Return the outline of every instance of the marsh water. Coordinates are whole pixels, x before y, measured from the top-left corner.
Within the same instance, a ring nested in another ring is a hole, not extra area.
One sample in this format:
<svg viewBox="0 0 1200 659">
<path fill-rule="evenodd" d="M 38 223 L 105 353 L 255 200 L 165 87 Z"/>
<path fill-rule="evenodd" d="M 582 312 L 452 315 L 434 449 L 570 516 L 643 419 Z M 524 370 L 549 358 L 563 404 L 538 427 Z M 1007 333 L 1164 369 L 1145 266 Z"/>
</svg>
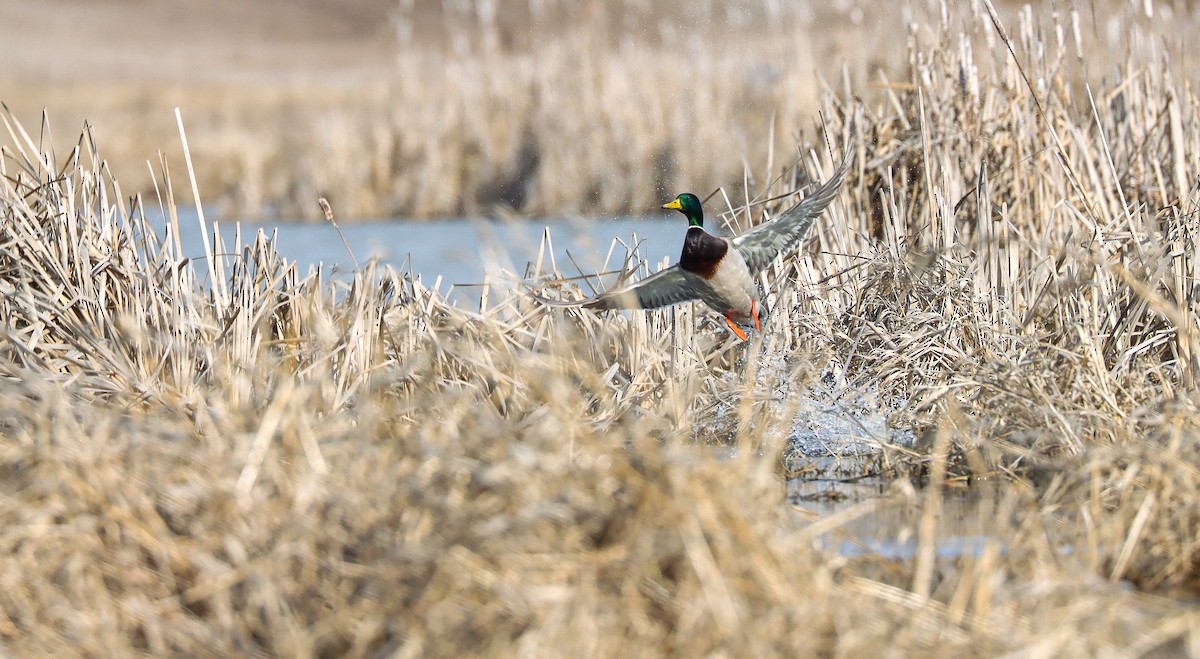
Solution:
<svg viewBox="0 0 1200 659">
<path fill-rule="evenodd" d="M 243 243 L 249 242 L 260 228 L 269 236 L 277 230 L 276 247 L 280 254 L 296 263 L 301 274 L 320 265 L 327 273 L 353 271 L 355 259 L 361 264 L 376 257 L 382 263 L 419 276 L 424 286 L 435 286 L 458 302 L 477 296 L 478 285 L 487 278 L 494 284 L 524 277 L 528 265 L 542 261 L 542 273 L 556 268 L 564 277 L 615 269 L 623 266 L 626 250 L 619 242 L 639 248 L 639 256 L 654 268 L 665 260 L 677 259 L 687 224 L 678 215 L 658 215 L 641 218 L 556 219 L 547 221 L 505 221 L 478 219 L 444 219 L 415 222 L 400 220 L 341 224 L 341 236 L 330 223 L 240 222 Z M 194 210 L 180 213 L 180 237 L 186 256 L 204 258 L 204 242 Z M 238 222 L 225 220 L 216 222 L 228 251 L 234 248 Z"/>
<path fill-rule="evenodd" d="M 787 483 L 787 500 L 803 524 L 815 519 L 807 529 L 817 544 L 847 557 L 871 554 L 893 559 L 911 559 L 921 550 L 923 515 L 928 503 L 926 490 L 914 488 L 911 484 L 878 478 L 832 479 L 792 480 Z M 991 548 L 1003 552 L 993 533 L 996 513 L 1004 507 L 1003 498 L 1008 494 L 994 482 L 967 486 L 945 487 L 937 498 L 936 516 L 932 520 L 932 551 L 938 559 L 953 559 L 965 556 L 978 556 Z"/>
<path fill-rule="evenodd" d="M 509 222 L 474 219 L 449 219 L 425 221 L 381 221 L 341 225 L 341 235 L 329 224 L 217 221 L 226 250 L 233 250 L 239 228 L 244 245 L 260 230 L 275 237 L 277 251 L 305 273 L 318 266 L 332 276 L 353 272 L 355 259 L 361 264 L 372 258 L 419 278 L 426 286 L 437 287 L 458 302 L 468 304 L 477 298 L 486 277 L 494 287 L 519 282 L 540 259 L 542 272 L 555 269 L 567 276 L 622 268 L 628 246 L 638 245 L 638 256 L 654 268 L 676 260 L 687 225 L 673 214 L 638 218 L 569 219 Z M 918 549 L 919 509 L 913 492 L 896 494 L 896 482 L 877 478 L 818 478 L 788 481 L 788 502 L 796 510 L 798 523 L 812 523 L 814 541 L 849 557 L 870 552 L 897 559 L 910 558 Z M 811 393 L 798 415 L 789 439 L 810 461 L 841 461 L 853 456 L 870 457 L 885 444 L 910 444 L 912 439 L 887 427 L 884 417 L 888 406 L 871 395 L 858 395 L 852 403 L 822 403 L 843 397 Z M 984 521 L 996 498 L 977 488 L 947 491 L 942 498 L 936 536 L 936 555 L 944 559 L 977 554 L 992 542 Z M 195 210 L 180 210 L 180 234 L 185 256 L 203 260 L 205 251 Z M 819 520 L 839 520 L 822 532 Z M 819 472 L 827 475 L 839 471 L 832 464 Z"/>
</svg>

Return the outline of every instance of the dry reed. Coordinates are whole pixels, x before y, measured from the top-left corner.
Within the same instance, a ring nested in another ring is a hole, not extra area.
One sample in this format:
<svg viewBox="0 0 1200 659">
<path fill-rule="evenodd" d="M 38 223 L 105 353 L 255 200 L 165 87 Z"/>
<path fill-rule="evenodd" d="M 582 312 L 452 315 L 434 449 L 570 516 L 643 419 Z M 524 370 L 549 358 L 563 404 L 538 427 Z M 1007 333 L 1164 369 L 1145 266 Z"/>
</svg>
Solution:
<svg viewBox="0 0 1200 659">
<path fill-rule="evenodd" d="M 605 0 L 582 7 L 563 0 L 528 2 L 457 1 L 405 3 L 377 0 L 369 4 L 382 15 L 392 12 L 395 38 L 360 35 L 378 45 L 350 66 L 335 56 L 352 45 L 304 37 L 328 57 L 249 77 L 238 67 L 220 68 L 230 49 L 221 42 L 188 66 L 189 78 L 168 83 L 149 57 L 129 64 L 130 78 L 58 81 L 0 79 L 6 102 L 26 114 L 49 108 L 60 127 L 88 119 L 98 128 L 108 158 L 132 193 L 153 191 L 143 163 L 175 138 L 170 108 L 185 107 L 205 200 L 224 216 L 251 219 L 263 215 L 320 220 L 312 196 L 329 196 L 345 222 L 357 218 L 455 216 L 515 212 L 524 216 L 642 214 L 684 188 L 705 192 L 723 185 L 740 198 L 743 163 L 764 163 L 769 152 L 788 153 L 818 107 L 822 92 L 855 93 L 881 104 L 894 80 L 907 85 L 913 73 L 902 55 L 910 38 L 930 39 L 929 30 L 948 29 L 950 12 L 937 3 L 895 6 L 864 0 L 841 2 L 837 8 L 768 0 L 735 3 L 647 2 L 643 0 Z M 1065 57 L 1057 74 L 1099 82 L 1121 68 L 1125 49 L 1155 51 L 1165 42 L 1178 48 L 1197 28 L 1197 13 L 1171 3 L 1146 18 L 1143 4 L 1099 0 L 1073 11 L 1063 8 L 1059 38 L 1070 42 L 1076 29 L 1088 42 L 1089 58 Z M 961 8 L 964 38 L 991 38 L 978 1 Z M 270 34 L 256 36 L 245 50 L 279 48 Z M 1000 7 L 1010 24 L 1018 20 L 1018 2 Z"/>
<path fill-rule="evenodd" d="M 126 199 L 88 133 L 64 161 L 6 115 L 12 143 L 0 169 L 0 388 L 0 543 L 10 557 L 0 575 L 0 641 L 11 654 L 519 655 L 1076 654 L 1196 653 L 1198 620 L 1191 604 L 1165 595 L 1193 593 L 1197 580 L 1196 269 L 1195 162 L 1200 140 L 1200 102 L 1167 60 L 1130 58 L 1120 79 L 1090 90 L 1060 74 L 1074 47 L 1038 36 L 1069 32 L 1070 23 L 995 23 L 985 7 L 914 32 L 908 50 L 911 74 L 875 107 L 829 95 L 823 113 L 832 152 L 847 144 L 861 151 L 845 188 L 801 254 L 781 260 L 765 275 L 775 316 L 760 340 L 737 345 L 699 308 L 611 316 L 547 310 L 518 290 L 475 312 L 454 306 L 407 275 L 369 264 L 345 282 L 297 272 L 261 234 L 221 247 L 197 264 L 180 255 L 172 219 L 160 227 Z M 873 392 L 918 441 L 880 454 L 896 481 L 880 496 L 820 520 L 803 520 L 787 506 L 777 471 L 796 410 L 817 379 L 833 392 Z M 936 530 L 947 490 L 964 479 L 1000 479 L 979 512 L 990 533 L 978 552 L 940 556 Z M 820 541 L 858 516 L 894 514 L 913 509 L 914 556 L 839 555 Z M 827 148 L 810 147 L 779 182 L 746 183 L 750 206 L 733 208 L 723 220 L 739 227 L 788 202 L 758 203 L 828 174 Z M 164 164 L 157 183 L 168 218 L 178 195 Z M 710 444 L 733 445 L 732 456 L 713 456 Z"/>
</svg>

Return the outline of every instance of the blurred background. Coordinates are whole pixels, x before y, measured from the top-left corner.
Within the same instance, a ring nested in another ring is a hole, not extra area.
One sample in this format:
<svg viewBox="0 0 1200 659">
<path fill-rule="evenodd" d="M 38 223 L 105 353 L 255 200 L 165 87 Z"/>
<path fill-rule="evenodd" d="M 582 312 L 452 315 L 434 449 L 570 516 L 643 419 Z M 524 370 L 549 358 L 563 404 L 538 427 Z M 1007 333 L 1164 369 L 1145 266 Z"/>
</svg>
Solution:
<svg viewBox="0 0 1200 659">
<path fill-rule="evenodd" d="M 799 133 L 816 138 L 816 104 L 822 85 L 837 86 L 842 75 L 866 79 L 873 68 L 904 67 L 903 60 L 870 59 L 883 50 L 860 45 L 888 40 L 903 48 L 906 9 L 872 17 L 855 2 L 608 0 L 581 3 L 571 0 L 212 0 L 1 0 L 0 16 L 0 97 L 33 134 L 47 110 L 57 152 L 72 148 L 86 120 L 127 193 L 152 191 L 149 163 L 158 170 L 160 149 L 174 169 L 183 167 L 173 108 L 181 107 L 204 203 L 224 217 L 318 219 L 317 195 L 328 195 L 341 219 L 459 217 L 498 213 L 545 216 L 645 213 L 684 188 L 700 191 L 741 182 L 744 162 L 760 167 L 773 143 L 783 161 L 792 157 Z"/>
<path fill-rule="evenodd" d="M 56 152 L 68 153 L 88 120 L 104 157 L 128 194 L 153 192 L 152 171 L 161 179 L 159 151 L 178 173 L 184 167 L 173 108 L 181 108 L 206 209 L 223 218 L 318 220 L 317 196 L 328 196 L 341 220 L 512 215 L 531 217 L 643 215 L 683 189 L 705 194 L 720 186 L 737 195 L 747 169 L 761 177 L 773 149 L 775 172 L 794 161 L 797 145 L 820 143 L 818 100 L 824 91 L 863 96 L 870 107 L 887 109 L 887 93 L 914 89 L 909 44 L 951 13 L 939 2 L 882 3 L 877 0 L 589 0 L 209 0 L 0 0 L 0 97 L 33 134 L 47 110 Z M 1179 51 L 1196 24 L 1190 3 L 1115 1 L 1082 3 L 996 3 L 1014 29 L 1027 16 L 1063 12 L 1093 50 L 1072 52 L 1063 70 L 1100 78 L 1129 50 Z M 979 2 L 971 2 L 963 27 L 1004 62 Z M 1058 42 L 1077 42 L 1078 35 L 1066 34 Z"/>
</svg>

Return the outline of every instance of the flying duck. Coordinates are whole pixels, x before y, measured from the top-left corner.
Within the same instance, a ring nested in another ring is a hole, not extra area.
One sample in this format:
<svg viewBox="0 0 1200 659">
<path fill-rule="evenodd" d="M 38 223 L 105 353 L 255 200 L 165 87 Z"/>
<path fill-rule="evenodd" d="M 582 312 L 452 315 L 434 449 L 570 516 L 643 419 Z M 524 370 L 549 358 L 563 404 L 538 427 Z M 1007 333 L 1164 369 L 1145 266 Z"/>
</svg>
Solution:
<svg viewBox="0 0 1200 659">
<path fill-rule="evenodd" d="M 540 299 L 550 306 L 578 306 L 591 309 L 651 309 L 699 299 L 724 316 L 730 329 L 743 341 L 749 340 L 742 325 L 760 330 L 768 315 L 756 278 L 778 255 L 794 250 L 804 238 L 815 220 L 830 204 L 839 190 L 852 159 L 853 150 L 848 149 L 842 163 L 833 176 L 803 200 L 771 221 L 756 226 L 733 238 L 712 235 L 703 228 L 704 215 L 700 200 L 693 193 L 683 193 L 661 207 L 680 211 L 687 219 L 689 226 L 678 263 L 626 287 L 584 300 L 569 302 Z"/>
</svg>

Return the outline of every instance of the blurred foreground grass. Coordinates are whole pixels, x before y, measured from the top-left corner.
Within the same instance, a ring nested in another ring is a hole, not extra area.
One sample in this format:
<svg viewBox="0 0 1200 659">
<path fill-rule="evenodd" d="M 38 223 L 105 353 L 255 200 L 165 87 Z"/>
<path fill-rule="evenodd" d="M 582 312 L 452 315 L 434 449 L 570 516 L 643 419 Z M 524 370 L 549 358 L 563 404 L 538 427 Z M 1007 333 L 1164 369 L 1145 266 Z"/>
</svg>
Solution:
<svg viewBox="0 0 1200 659">
<path fill-rule="evenodd" d="M 518 290 L 491 301 L 483 312 L 454 307 L 404 274 L 367 266 L 349 282 L 298 272 L 259 234 L 190 262 L 179 253 L 173 221 L 151 223 L 121 189 L 88 134 L 73 152 L 47 154 L 8 117 L 11 144 L 0 163 L 0 544 L 9 558 L 0 572 L 0 641 L 11 654 L 394 656 L 485 654 L 730 655 L 1042 653 L 1055 656 L 1197 652 L 1198 463 L 1195 173 L 1200 149 L 1200 102 L 1167 57 L 1129 50 L 1118 80 L 1087 89 L 1058 74 L 1074 54 L 1070 21 L 1010 25 L 1012 53 L 987 14 L 955 10 L 945 22 L 919 26 L 910 45 L 911 76 L 889 86 L 878 105 L 829 94 L 822 103 L 829 143 L 802 144 L 799 167 L 749 178 L 751 207 L 731 209 L 723 219 L 739 227 L 788 202 L 757 203 L 829 175 L 828 154 L 858 148 L 855 172 L 803 251 L 766 273 L 774 316 L 759 340 L 737 344 L 701 309 L 688 307 L 631 316 L 549 311 Z M 784 438 L 818 377 L 841 391 L 899 401 L 890 421 L 918 434 L 914 447 L 881 446 L 877 469 L 896 480 L 879 498 L 822 519 L 806 520 L 784 505 Z M 859 515 L 918 508 L 916 556 L 838 556 L 817 540 Z M 983 478 L 1001 481 L 986 509 L 991 541 L 975 555 L 940 556 L 937 529 L 946 488 Z M 184 195 L 161 171 L 157 205 Z M 733 458 L 717 459 L 708 448 L 733 446 Z"/>
</svg>

